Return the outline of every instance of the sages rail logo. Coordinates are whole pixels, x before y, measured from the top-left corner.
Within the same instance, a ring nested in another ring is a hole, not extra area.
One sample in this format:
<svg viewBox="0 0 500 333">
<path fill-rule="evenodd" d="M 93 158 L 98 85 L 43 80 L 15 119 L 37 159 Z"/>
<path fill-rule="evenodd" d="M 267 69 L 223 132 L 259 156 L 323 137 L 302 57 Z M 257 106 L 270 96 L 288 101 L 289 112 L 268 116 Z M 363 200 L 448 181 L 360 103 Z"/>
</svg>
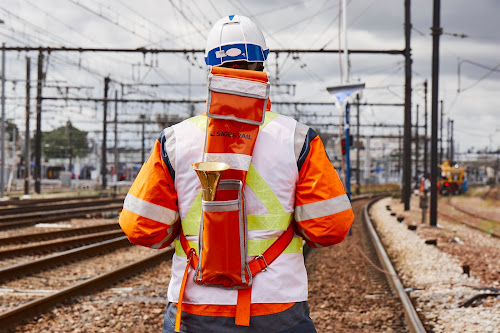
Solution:
<svg viewBox="0 0 500 333">
<path fill-rule="evenodd" d="M 210 134 L 210 136 L 224 137 L 233 138 L 238 138 L 243 139 L 252 140 L 252 138 L 250 134 L 238 133 L 234 132 L 216 131 L 211 131 Z"/>
</svg>

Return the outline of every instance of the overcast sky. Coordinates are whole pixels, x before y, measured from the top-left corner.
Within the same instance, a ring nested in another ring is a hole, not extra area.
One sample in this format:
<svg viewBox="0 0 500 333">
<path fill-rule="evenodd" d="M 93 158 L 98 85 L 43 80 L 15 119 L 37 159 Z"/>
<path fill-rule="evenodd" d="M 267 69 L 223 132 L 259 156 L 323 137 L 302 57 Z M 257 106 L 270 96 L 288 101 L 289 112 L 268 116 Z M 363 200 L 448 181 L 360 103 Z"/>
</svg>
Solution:
<svg viewBox="0 0 500 333">
<path fill-rule="evenodd" d="M 257 0 L 253 1 L 207 0 L 182 1 L 176 0 L 108 0 L 3 0 L 0 4 L 0 41 L 9 46 L 71 46 L 75 47 L 204 49 L 206 37 L 213 23 L 224 15 L 239 14 L 251 17 L 262 29 L 270 49 L 338 49 L 338 4 L 337 0 Z M 500 142 L 500 124 L 498 120 L 500 81 L 500 20 L 500 1 L 442 0 L 441 23 L 445 34 L 441 36 L 439 98 L 444 101 L 444 128 L 448 118 L 454 119 L 455 141 L 462 152 L 472 146 L 477 149 L 498 149 Z M 123 83 L 160 83 L 179 84 L 155 88 L 143 87 L 125 88 L 126 98 L 204 98 L 206 72 L 202 54 L 149 55 L 109 53 L 105 54 L 53 53 L 43 65 L 47 73 L 44 96 L 64 96 L 67 91 L 50 86 L 82 86 L 80 90 L 69 88 L 68 95 L 102 98 L 104 77 L 109 76 L 115 81 Z M 278 59 L 271 53 L 266 64 L 266 70 L 274 83 L 278 72 L 278 83 L 296 85 L 295 94 L 286 93 L 285 88 L 273 88 L 272 101 L 333 102 L 325 87 L 340 85 L 338 54 L 281 54 Z M 404 0 L 347 0 L 348 47 L 354 49 L 404 49 Z M 366 87 L 361 99 L 368 103 L 404 103 L 404 58 L 400 55 L 355 55 L 350 56 L 350 82 L 365 82 Z M 432 0 L 419 0 L 412 3 L 412 24 L 413 87 L 412 108 L 415 121 L 417 103 L 420 109 L 419 122 L 423 124 L 424 95 L 423 82 L 429 80 L 428 111 L 430 120 L 432 38 L 429 33 L 432 22 Z M 102 115 L 102 104 L 44 101 L 43 131 L 59 126 L 71 119 L 77 128 L 98 131 Z M 32 58 L 32 79 L 36 78 L 37 53 L 7 52 L 7 118 L 14 119 L 24 129 L 24 99 L 25 55 Z M 301 121 L 338 123 L 338 112 L 335 107 L 277 106 L 273 110 L 287 114 L 302 115 Z M 159 105 L 148 104 L 130 105 L 119 109 L 120 118 L 136 119 L 141 112 L 152 118 L 161 113 L 187 115 L 187 106 L 181 104 Z M 403 124 L 403 107 L 372 107 L 361 108 L 361 124 Z M 122 143 L 137 141 L 138 126 L 126 127 L 130 135 L 123 134 Z M 398 129 L 379 129 L 363 128 L 363 134 L 398 134 Z M 203 113 L 203 104 L 195 105 L 195 113 Z M 110 95 L 119 87 L 112 83 Z M 465 34 L 465 39 L 452 34 Z M 160 131 L 153 126 L 151 132 Z"/>
</svg>

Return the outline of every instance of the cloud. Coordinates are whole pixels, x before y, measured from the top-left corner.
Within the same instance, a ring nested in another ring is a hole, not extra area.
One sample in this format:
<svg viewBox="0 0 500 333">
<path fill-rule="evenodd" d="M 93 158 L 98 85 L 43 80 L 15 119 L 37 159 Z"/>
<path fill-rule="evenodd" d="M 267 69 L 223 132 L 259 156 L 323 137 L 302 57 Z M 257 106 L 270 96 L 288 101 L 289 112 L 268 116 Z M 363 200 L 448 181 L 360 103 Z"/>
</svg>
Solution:
<svg viewBox="0 0 500 333">
<path fill-rule="evenodd" d="M 224 14 L 241 14 L 254 17 L 263 30 L 270 49 L 319 48 L 336 49 L 338 45 L 338 2 L 307 0 L 208 1 L 168 1 L 146 0 L 140 2 L 126 0 L 101 2 L 86 0 L 65 0 L 27 1 L 4 0 L 0 6 L 0 16 L 6 23 L 0 26 L 0 38 L 4 38 L 8 45 L 72 45 L 92 47 L 127 48 L 147 47 L 185 49 L 204 49 L 206 36 L 212 24 Z M 497 0 L 470 1 L 464 0 L 441 2 L 441 22 L 445 33 L 467 34 L 468 38 L 459 38 L 444 34 L 440 39 L 440 99 L 444 99 L 445 111 L 456 119 L 457 141 L 464 150 L 469 146 L 499 145 L 495 115 L 500 105 L 495 95 L 499 88 L 500 73 L 494 72 L 482 80 L 489 70 L 467 62 L 462 62 L 459 78 L 457 68 L 458 61 L 470 60 L 490 68 L 499 65 L 500 43 L 498 16 L 500 4 Z M 148 55 L 115 53 L 72 53 L 60 54 L 52 53 L 49 59 L 48 80 L 59 80 L 61 85 L 85 85 L 94 87 L 90 94 L 101 98 L 103 77 L 107 75 L 120 82 L 205 83 L 206 74 L 202 54 L 164 54 L 152 57 Z M 354 49 L 404 49 L 404 2 L 400 0 L 372 0 L 368 1 L 348 1 L 348 46 Z M 265 67 L 274 80 L 278 67 L 280 83 L 296 84 L 296 96 L 273 94 L 274 101 L 332 101 L 325 86 L 338 84 L 340 75 L 338 54 L 280 54 L 277 67 L 275 55 L 271 54 Z M 402 103 L 404 94 L 404 58 L 400 55 L 351 55 L 351 80 L 366 82 L 367 88 L 362 94 L 366 102 Z M 432 0 L 412 1 L 413 108 L 423 104 L 422 82 L 429 81 L 429 113 L 430 107 L 432 44 L 430 29 L 432 22 Z M 148 93 L 161 98 L 201 98 L 207 93 L 203 86 L 194 86 L 190 89 L 183 85 L 154 88 Z M 365 107 L 362 121 L 378 122 L 402 122 L 402 110 L 392 107 Z M 136 105 L 124 106 L 124 117 L 135 118 L 139 112 L 148 112 L 153 115 L 165 112 L 187 114 L 187 105 Z M 8 53 L 8 75 L 21 80 L 24 74 L 24 54 Z M 18 88 L 12 93 L 13 83 L 8 83 L 10 101 L 22 104 L 23 90 Z M 327 107 L 302 107 L 303 112 L 331 112 Z M 82 107 L 88 110 L 98 110 L 101 104 L 83 103 Z M 30 53 L 33 60 L 32 74 L 36 72 L 36 53 Z M 469 88 L 457 95 L 459 79 L 461 88 Z M 471 109 L 477 122 L 470 123 Z M 282 107 L 283 112 L 292 112 L 293 108 Z M 87 93 L 69 89 L 75 95 Z M 45 89 L 43 93 L 54 94 L 54 90 Z M 196 106 L 197 112 L 202 112 L 203 106 Z M 68 103 L 70 110 L 78 103 Z M 98 119 L 94 122 L 99 129 Z"/>
</svg>

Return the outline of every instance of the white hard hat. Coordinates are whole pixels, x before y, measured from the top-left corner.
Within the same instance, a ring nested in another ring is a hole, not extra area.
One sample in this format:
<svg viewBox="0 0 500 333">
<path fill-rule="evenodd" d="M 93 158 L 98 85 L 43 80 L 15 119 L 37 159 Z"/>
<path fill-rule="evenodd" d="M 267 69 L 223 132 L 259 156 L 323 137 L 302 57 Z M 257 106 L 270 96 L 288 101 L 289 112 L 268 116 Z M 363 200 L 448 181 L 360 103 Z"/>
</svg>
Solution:
<svg viewBox="0 0 500 333">
<path fill-rule="evenodd" d="M 257 62 L 264 62 L 269 52 L 262 32 L 254 22 L 247 17 L 238 15 L 230 15 L 217 21 L 209 33 L 205 53 L 205 61 L 207 65 L 214 66 L 221 65 L 226 62 L 238 61 Z"/>
</svg>

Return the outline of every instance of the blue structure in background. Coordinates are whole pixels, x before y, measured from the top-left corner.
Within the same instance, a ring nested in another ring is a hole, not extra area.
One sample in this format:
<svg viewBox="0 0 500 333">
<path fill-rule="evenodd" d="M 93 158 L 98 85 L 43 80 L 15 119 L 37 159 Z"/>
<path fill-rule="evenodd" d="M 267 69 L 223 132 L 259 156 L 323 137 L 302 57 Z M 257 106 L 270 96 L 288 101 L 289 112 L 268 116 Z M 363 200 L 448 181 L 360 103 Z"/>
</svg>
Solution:
<svg viewBox="0 0 500 333">
<path fill-rule="evenodd" d="M 365 83 L 362 84 L 344 85 L 332 87 L 327 87 L 327 91 L 335 97 L 337 106 L 341 112 L 345 113 L 345 138 L 346 160 L 345 181 L 346 193 L 350 201 L 351 200 L 350 177 L 350 137 L 349 139 L 350 132 L 349 109 L 348 98 L 354 93 L 365 88 Z M 349 235 L 353 234 L 352 233 L 352 227 L 349 231 Z"/>
<path fill-rule="evenodd" d="M 332 87 L 327 87 L 327 91 L 335 97 L 337 106 L 341 112 L 345 113 L 345 139 L 346 159 L 345 182 L 346 192 L 350 200 L 351 199 L 350 180 L 350 132 L 349 109 L 348 98 L 354 93 L 365 88 L 365 83 L 362 84 L 343 85 Z"/>
</svg>

